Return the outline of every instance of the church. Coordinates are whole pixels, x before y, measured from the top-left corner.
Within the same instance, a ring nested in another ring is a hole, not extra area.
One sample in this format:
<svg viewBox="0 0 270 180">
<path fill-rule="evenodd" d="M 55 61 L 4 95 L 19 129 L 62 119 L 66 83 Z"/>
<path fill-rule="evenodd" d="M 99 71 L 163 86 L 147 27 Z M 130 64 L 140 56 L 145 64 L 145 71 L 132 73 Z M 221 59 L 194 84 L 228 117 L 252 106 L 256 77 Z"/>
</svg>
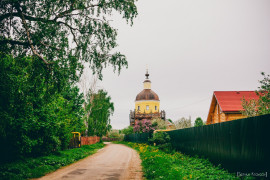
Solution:
<svg viewBox="0 0 270 180">
<path fill-rule="evenodd" d="M 148 70 L 147 70 L 145 75 L 146 77 L 145 81 L 143 83 L 144 89 L 136 96 L 135 103 L 135 108 L 133 112 L 131 109 L 129 117 L 130 121 L 130 126 L 134 126 L 136 121 L 142 120 L 143 119 L 147 119 L 160 118 L 166 121 L 165 112 L 164 110 L 160 111 L 160 103 L 159 96 L 152 90 L 151 89 L 151 82 L 149 79 L 149 77 Z"/>
</svg>

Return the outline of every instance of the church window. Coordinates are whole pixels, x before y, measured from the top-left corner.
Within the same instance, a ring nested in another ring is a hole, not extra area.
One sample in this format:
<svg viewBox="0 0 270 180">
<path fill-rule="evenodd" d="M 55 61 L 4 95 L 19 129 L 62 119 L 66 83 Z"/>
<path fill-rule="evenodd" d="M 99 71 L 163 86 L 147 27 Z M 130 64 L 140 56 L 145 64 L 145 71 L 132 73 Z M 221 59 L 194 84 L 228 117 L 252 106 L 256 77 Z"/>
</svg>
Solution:
<svg viewBox="0 0 270 180">
<path fill-rule="evenodd" d="M 147 105 L 146 108 L 146 110 L 149 110 L 149 105 Z"/>
<path fill-rule="evenodd" d="M 157 106 L 155 106 L 155 110 L 157 110 Z"/>
<path fill-rule="evenodd" d="M 138 106 L 138 110 L 140 110 L 140 106 Z"/>
</svg>

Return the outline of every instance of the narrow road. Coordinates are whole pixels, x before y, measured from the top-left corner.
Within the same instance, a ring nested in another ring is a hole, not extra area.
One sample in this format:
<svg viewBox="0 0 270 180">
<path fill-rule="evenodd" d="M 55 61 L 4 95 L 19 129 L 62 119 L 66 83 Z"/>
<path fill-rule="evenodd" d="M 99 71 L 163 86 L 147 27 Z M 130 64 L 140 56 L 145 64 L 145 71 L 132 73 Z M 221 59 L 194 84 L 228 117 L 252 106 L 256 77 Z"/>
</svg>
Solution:
<svg viewBox="0 0 270 180">
<path fill-rule="evenodd" d="M 123 145 L 117 144 L 107 144 L 104 148 L 100 150 L 95 154 L 77 162 L 68 166 L 62 168 L 52 173 L 48 174 L 41 178 L 38 179 L 43 180 L 57 180 L 61 179 L 84 180 L 131 180 L 129 179 L 138 180 L 142 180 L 142 176 L 141 161 L 139 156 L 137 152 L 130 148 Z"/>
</svg>

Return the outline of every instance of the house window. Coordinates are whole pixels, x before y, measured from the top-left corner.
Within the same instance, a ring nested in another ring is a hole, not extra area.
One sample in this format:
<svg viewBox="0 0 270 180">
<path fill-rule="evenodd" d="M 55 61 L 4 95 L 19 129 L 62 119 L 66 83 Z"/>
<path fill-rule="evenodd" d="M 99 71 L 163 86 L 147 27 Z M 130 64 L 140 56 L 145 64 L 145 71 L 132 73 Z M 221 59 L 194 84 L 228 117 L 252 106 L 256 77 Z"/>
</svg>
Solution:
<svg viewBox="0 0 270 180">
<path fill-rule="evenodd" d="M 149 110 L 149 105 L 146 105 L 146 110 Z"/>
<path fill-rule="evenodd" d="M 138 106 L 138 112 L 140 110 L 140 106 Z"/>
<path fill-rule="evenodd" d="M 155 110 L 157 110 L 157 106 L 155 106 Z"/>
</svg>

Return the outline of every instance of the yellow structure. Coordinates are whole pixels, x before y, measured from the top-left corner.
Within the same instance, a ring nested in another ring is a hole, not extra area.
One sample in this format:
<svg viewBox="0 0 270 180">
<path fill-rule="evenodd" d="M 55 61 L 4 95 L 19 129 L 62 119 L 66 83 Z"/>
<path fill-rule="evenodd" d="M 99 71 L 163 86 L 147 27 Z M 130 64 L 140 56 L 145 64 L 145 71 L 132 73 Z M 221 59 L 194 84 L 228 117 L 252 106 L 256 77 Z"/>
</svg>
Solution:
<svg viewBox="0 0 270 180">
<path fill-rule="evenodd" d="M 70 132 L 74 135 L 73 136 L 70 142 L 70 147 L 75 148 L 81 147 L 81 133 L 79 132 Z"/>
<path fill-rule="evenodd" d="M 143 82 L 144 88 L 136 97 L 135 104 L 135 110 L 130 112 L 130 125 L 134 125 L 137 120 L 145 119 L 160 118 L 164 119 L 165 121 L 165 111 L 160 111 L 160 101 L 158 95 L 152 90 L 151 89 L 151 80 L 150 82 L 149 77 L 148 70 L 145 75 L 146 77 L 145 81 Z"/>
</svg>

